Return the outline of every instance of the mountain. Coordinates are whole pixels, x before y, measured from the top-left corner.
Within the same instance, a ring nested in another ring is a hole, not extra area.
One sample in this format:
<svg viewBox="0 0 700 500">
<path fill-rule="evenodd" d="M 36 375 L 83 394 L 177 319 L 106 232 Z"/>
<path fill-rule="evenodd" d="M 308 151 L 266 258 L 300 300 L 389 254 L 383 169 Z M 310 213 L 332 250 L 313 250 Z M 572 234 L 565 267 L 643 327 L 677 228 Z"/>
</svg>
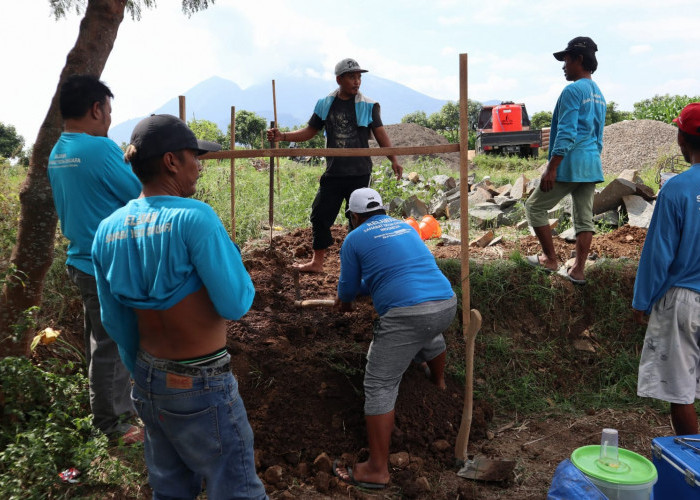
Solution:
<svg viewBox="0 0 700 500">
<path fill-rule="evenodd" d="M 235 106 L 237 111 L 245 110 L 253 112 L 265 118 L 268 122 L 274 119 L 271 81 L 264 84 L 259 84 L 243 89 L 232 81 L 215 76 L 203 81 L 185 92 L 187 120 L 195 119 L 205 119 L 216 123 L 224 133 L 230 123 L 231 106 Z M 428 115 L 441 109 L 447 101 L 428 96 L 398 83 L 366 73 L 363 77 L 362 91 L 370 98 L 380 103 L 382 120 L 385 124 L 399 123 L 402 117 L 415 111 L 423 111 Z M 275 93 L 278 121 L 281 127 L 292 127 L 296 125 L 305 125 L 312 114 L 316 101 L 336 88 L 335 82 L 309 77 L 305 78 L 289 76 L 275 79 Z M 110 129 L 109 136 L 118 144 L 128 142 L 134 126 L 144 117 L 151 113 L 179 115 L 179 99 L 175 96 L 157 109 L 151 110 L 143 116 L 117 124 Z"/>
</svg>

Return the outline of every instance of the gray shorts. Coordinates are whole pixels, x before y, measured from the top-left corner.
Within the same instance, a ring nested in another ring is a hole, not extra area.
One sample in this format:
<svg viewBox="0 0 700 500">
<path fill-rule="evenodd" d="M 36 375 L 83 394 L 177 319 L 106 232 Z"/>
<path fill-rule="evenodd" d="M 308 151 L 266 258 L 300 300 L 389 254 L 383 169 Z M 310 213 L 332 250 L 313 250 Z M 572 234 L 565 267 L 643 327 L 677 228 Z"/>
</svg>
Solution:
<svg viewBox="0 0 700 500">
<path fill-rule="evenodd" d="M 654 305 L 650 316 L 640 361 L 637 392 L 639 396 L 653 398 L 677 404 L 691 404 L 700 397 L 700 293 L 684 288 L 673 287 Z"/>
<path fill-rule="evenodd" d="M 442 333 L 448 328 L 455 316 L 457 308 L 457 299 L 454 295 L 451 299 L 421 303 L 413 306 L 394 308 L 381 316 L 368 352 L 364 382 L 365 400 L 365 415 L 380 415 L 390 412 L 394 407 L 398 392 L 398 388 L 403 374 L 413 360 L 418 363 L 431 360 L 443 353 L 447 349 Z"/>
<path fill-rule="evenodd" d="M 529 224 L 533 227 L 540 227 L 549 225 L 548 211 L 558 204 L 566 195 L 571 194 L 572 198 L 572 217 L 576 234 L 583 232 L 595 232 L 595 226 L 593 222 L 593 199 L 595 192 L 595 182 L 562 182 L 556 181 L 552 190 L 545 192 L 538 186 L 525 203 L 526 214 Z"/>
</svg>

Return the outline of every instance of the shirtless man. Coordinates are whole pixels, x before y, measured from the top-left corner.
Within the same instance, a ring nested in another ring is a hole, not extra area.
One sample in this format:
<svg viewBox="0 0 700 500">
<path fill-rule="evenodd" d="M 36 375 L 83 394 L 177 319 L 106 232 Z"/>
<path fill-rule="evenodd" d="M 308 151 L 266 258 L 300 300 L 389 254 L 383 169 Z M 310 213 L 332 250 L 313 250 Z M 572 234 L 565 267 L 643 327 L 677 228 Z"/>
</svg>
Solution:
<svg viewBox="0 0 700 500">
<path fill-rule="evenodd" d="M 251 279 L 243 265 L 239 249 L 230 239 L 218 216 L 206 203 L 191 199 L 202 167 L 197 155 L 220 149 L 218 144 L 198 140 L 184 122 L 171 115 L 151 115 L 136 126 L 124 157 L 143 184 L 142 196 L 115 212 L 100 224 L 95 237 L 92 252 L 105 329 L 118 345 L 121 357 L 134 378 L 132 397 L 139 415 L 146 425 L 145 452 L 150 484 L 156 498 L 195 498 L 200 492 L 204 479 L 208 498 L 267 499 L 262 483 L 255 473 L 253 436 L 235 378 L 230 370 L 230 357 L 226 348 L 226 319 L 237 320 L 250 309 L 255 292 Z"/>
</svg>

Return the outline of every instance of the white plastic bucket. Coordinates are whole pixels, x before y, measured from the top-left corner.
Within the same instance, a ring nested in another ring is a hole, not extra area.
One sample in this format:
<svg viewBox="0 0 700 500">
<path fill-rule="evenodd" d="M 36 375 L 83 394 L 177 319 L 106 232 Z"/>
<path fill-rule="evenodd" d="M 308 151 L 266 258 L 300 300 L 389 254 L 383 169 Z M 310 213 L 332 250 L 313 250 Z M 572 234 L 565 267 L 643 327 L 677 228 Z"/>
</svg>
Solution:
<svg viewBox="0 0 700 500">
<path fill-rule="evenodd" d="M 657 479 L 647 483 L 635 485 L 630 485 L 616 484 L 594 478 L 587 476 L 600 491 L 607 496 L 609 500 L 649 500 L 655 483 Z"/>
</svg>

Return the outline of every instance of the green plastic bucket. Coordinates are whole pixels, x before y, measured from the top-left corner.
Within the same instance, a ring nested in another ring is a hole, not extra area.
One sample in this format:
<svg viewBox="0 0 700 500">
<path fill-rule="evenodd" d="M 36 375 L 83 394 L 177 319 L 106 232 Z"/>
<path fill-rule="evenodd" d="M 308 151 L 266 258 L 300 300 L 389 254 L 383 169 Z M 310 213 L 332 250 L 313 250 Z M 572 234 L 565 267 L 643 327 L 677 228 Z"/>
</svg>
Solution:
<svg viewBox="0 0 700 500">
<path fill-rule="evenodd" d="M 611 500 L 649 500 L 652 492 L 653 486 L 657 480 L 657 472 L 653 463 L 644 457 L 631 451 L 620 448 L 618 449 L 619 463 L 615 464 L 604 463 L 600 459 L 600 445 L 591 445 L 578 448 L 571 454 L 571 462 L 582 472 Z"/>
</svg>

